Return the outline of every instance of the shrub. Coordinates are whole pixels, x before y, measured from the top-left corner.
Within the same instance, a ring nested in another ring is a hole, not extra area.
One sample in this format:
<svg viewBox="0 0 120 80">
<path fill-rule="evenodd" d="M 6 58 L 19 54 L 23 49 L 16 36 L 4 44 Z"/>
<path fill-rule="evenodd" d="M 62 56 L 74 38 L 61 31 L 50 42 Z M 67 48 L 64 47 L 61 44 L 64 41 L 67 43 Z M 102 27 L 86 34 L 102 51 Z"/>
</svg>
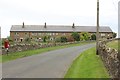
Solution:
<svg viewBox="0 0 120 80">
<path fill-rule="evenodd" d="M 47 37 L 45 35 L 43 38 L 43 42 L 46 42 Z"/>
<path fill-rule="evenodd" d="M 81 36 L 82 40 L 90 40 L 90 36 L 88 32 L 85 32 L 81 33 L 82 38 Z"/>
<path fill-rule="evenodd" d="M 81 35 L 80 38 L 81 41 L 84 41 L 85 40 L 83 35 Z"/>
<path fill-rule="evenodd" d="M 71 36 L 68 36 L 67 39 L 68 42 L 73 42 L 74 40 L 75 39 Z"/>
<path fill-rule="evenodd" d="M 113 38 L 116 38 L 117 34 L 118 33 L 113 33 Z"/>
<path fill-rule="evenodd" d="M 77 32 L 73 32 L 71 36 L 73 37 L 75 41 L 80 41 L 80 36 Z"/>
<path fill-rule="evenodd" d="M 91 35 L 91 40 L 96 40 L 96 35 L 94 34 Z"/>
<path fill-rule="evenodd" d="M 60 37 L 56 37 L 58 38 L 55 38 L 55 42 L 61 42 L 61 38 Z"/>
<path fill-rule="evenodd" d="M 25 38 L 25 42 L 30 42 L 32 40 L 29 38 Z"/>
<path fill-rule="evenodd" d="M 61 42 L 67 42 L 67 38 L 64 36 L 61 37 Z"/>
</svg>

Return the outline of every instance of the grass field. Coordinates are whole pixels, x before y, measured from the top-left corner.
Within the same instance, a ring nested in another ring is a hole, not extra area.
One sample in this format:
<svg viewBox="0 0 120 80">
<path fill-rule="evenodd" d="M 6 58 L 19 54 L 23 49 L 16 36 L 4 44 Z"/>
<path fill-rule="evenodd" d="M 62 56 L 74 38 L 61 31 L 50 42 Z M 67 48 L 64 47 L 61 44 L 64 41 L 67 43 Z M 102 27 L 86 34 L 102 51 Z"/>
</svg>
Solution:
<svg viewBox="0 0 120 80">
<path fill-rule="evenodd" d="M 81 42 L 77 44 L 71 44 L 62 46 L 58 46 L 45 48 L 38 49 L 34 50 L 30 50 L 21 52 L 10 53 L 7 57 L 7 55 L 4 55 L 0 56 L 0 60 L 2 57 L 2 61 L 1 59 L 0 62 L 6 62 L 11 60 L 15 60 L 16 59 L 25 57 L 37 54 L 39 54 L 53 50 L 65 48 L 69 47 L 78 46 L 90 43 L 91 42 Z"/>
<path fill-rule="evenodd" d="M 118 44 L 118 40 L 116 40 L 111 42 L 109 42 L 107 44 L 107 46 L 118 50 L 118 48 L 120 48 L 120 43 Z M 120 41 L 119 42 L 120 42 Z"/>
<path fill-rule="evenodd" d="M 99 56 L 96 55 L 95 52 L 96 51 L 95 48 L 91 48 L 91 49 L 85 51 L 81 53 L 79 57 L 73 61 L 73 63 L 69 69 L 68 70 L 65 76 L 65 78 L 109 78 L 109 76 L 106 70 L 106 69 L 103 64 Z"/>
</svg>

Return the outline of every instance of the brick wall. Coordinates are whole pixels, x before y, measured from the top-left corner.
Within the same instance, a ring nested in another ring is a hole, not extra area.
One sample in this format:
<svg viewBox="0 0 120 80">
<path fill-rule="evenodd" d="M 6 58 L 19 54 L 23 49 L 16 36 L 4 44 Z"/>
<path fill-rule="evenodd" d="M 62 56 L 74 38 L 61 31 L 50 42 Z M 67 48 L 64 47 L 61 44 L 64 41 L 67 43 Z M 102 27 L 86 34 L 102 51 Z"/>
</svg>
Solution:
<svg viewBox="0 0 120 80">
<path fill-rule="evenodd" d="M 15 41 L 15 39 L 18 39 L 18 43 L 20 41 L 20 38 L 23 38 L 23 42 L 25 38 L 29 37 L 29 38 L 42 38 L 43 36 L 58 37 L 58 36 L 66 36 L 67 37 L 67 36 L 71 36 L 72 32 L 51 32 L 51 34 L 54 33 L 55 35 L 47 35 L 46 33 L 48 32 L 42 32 L 41 35 L 39 35 L 39 32 L 34 32 L 35 34 L 34 36 L 32 32 L 25 32 L 23 31 L 23 32 L 13 32 L 12 31 L 10 32 L 10 36 L 14 42 Z M 104 38 L 110 38 L 113 37 L 113 33 L 103 32 L 102 34 L 105 34 Z M 97 34 L 93 32 L 90 32 L 90 34 Z M 78 32 L 79 34 L 81 34 L 81 32 Z M 15 33 L 18 33 L 18 36 Z M 58 35 L 55 34 L 58 33 Z M 108 34 L 110 35 L 108 36 Z M 101 35 L 100 35 L 101 38 Z M 101 34 L 101 33 L 100 33 Z"/>
</svg>

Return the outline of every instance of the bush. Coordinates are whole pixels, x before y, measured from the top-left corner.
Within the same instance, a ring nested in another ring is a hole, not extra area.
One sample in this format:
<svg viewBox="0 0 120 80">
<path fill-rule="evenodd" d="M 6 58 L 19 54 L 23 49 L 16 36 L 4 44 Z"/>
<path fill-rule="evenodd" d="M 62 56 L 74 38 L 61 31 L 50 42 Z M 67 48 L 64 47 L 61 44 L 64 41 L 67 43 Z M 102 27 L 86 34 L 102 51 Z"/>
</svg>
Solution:
<svg viewBox="0 0 120 80">
<path fill-rule="evenodd" d="M 61 42 L 67 42 L 67 38 L 64 36 L 61 37 Z"/>
<path fill-rule="evenodd" d="M 68 42 L 73 42 L 74 40 L 72 36 L 68 36 L 67 39 Z"/>
<path fill-rule="evenodd" d="M 5 39 L 2 39 L 2 45 L 4 45 L 4 43 Z"/>
<path fill-rule="evenodd" d="M 80 36 L 77 32 L 73 32 L 71 36 L 72 36 L 75 41 L 80 41 Z"/>
<path fill-rule="evenodd" d="M 43 42 L 46 42 L 47 37 L 45 35 L 43 38 Z"/>
<path fill-rule="evenodd" d="M 82 32 L 82 36 L 84 37 L 84 40 L 89 40 L 89 33 L 88 32 L 84 32 L 83 34 Z"/>
<path fill-rule="evenodd" d="M 118 33 L 113 33 L 113 38 L 116 38 L 117 34 Z"/>
<path fill-rule="evenodd" d="M 81 41 L 84 41 L 85 40 L 83 35 L 81 35 L 80 38 Z"/>
<path fill-rule="evenodd" d="M 90 40 L 90 37 L 88 36 L 90 36 L 88 32 L 84 32 L 81 34 L 82 38 L 81 36 L 82 40 Z"/>
<path fill-rule="evenodd" d="M 29 38 L 25 38 L 25 42 L 30 42 L 32 40 Z"/>
<path fill-rule="evenodd" d="M 12 38 L 9 36 L 6 38 L 11 42 L 13 42 Z"/>
<path fill-rule="evenodd" d="M 55 40 L 55 42 L 61 42 L 61 38 L 59 37 L 58 36 Z"/>
<path fill-rule="evenodd" d="M 91 40 L 96 40 L 96 35 L 94 34 L 91 35 Z"/>
</svg>

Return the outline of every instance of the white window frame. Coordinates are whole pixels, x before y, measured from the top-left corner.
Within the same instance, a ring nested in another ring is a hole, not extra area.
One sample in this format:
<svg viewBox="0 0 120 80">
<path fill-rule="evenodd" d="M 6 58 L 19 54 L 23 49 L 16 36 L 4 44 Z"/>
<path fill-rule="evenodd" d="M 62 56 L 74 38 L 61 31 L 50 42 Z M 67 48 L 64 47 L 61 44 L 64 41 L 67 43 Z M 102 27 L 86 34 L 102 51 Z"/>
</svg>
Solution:
<svg viewBox="0 0 120 80">
<path fill-rule="evenodd" d="M 106 33 L 101 33 L 101 37 L 102 35 L 104 38 L 105 34 Z"/>
</svg>

